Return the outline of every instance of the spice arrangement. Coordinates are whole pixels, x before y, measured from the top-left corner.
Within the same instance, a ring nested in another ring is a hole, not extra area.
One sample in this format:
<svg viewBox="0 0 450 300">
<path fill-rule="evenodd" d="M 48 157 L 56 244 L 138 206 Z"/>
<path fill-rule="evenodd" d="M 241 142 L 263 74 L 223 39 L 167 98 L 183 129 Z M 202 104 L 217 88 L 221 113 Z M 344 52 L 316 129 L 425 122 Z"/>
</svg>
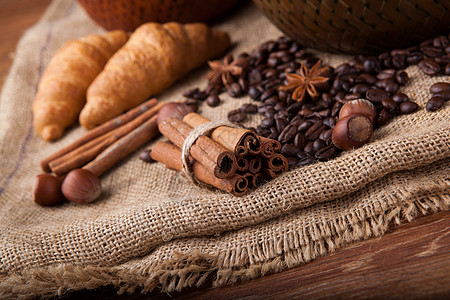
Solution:
<svg viewBox="0 0 450 300">
<path fill-rule="evenodd" d="M 186 104 L 197 105 L 204 100 L 208 106 L 216 107 L 221 103 L 220 94 L 226 92 L 229 96 L 237 98 L 246 95 L 262 104 L 256 107 L 252 104 L 244 104 L 241 108 L 228 113 L 229 122 L 243 123 L 249 114 L 258 113 L 265 117 L 254 130 L 258 135 L 276 140 L 281 144 L 281 152 L 288 160 L 290 169 L 320 161 L 324 161 L 334 158 L 343 150 L 348 150 L 362 146 L 370 140 L 373 130 L 385 124 L 395 116 L 415 112 L 420 108 L 409 96 L 399 91 L 401 87 L 408 83 L 409 76 L 405 70 L 408 66 L 416 64 L 426 75 L 433 76 L 450 74 L 450 44 L 448 36 L 439 36 L 407 49 L 395 49 L 376 56 L 356 56 L 347 62 L 336 67 L 324 66 L 319 59 L 295 42 L 283 37 L 263 43 L 249 53 L 240 53 L 235 59 L 229 54 L 224 60 L 210 62 L 211 71 L 207 75 L 208 83 L 205 89 L 195 88 L 185 92 Z M 428 102 L 426 108 L 429 112 L 439 110 L 450 98 L 448 90 L 450 83 L 440 82 L 429 88 L 433 96 Z"/>
<path fill-rule="evenodd" d="M 179 171 L 196 183 L 209 185 L 237 196 L 241 196 L 247 193 L 249 189 L 255 188 L 262 182 L 279 176 L 288 169 L 287 160 L 279 152 L 281 145 L 276 141 L 259 137 L 252 131 L 242 128 L 237 128 L 232 125 L 213 122 L 196 113 L 192 112 L 184 115 L 178 113 L 178 118 L 170 117 L 159 121 L 158 129 L 171 143 L 162 141 L 153 146 L 150 153 L 151 158 L 164 164 L 170 169 Z M 183 103 L 171 104 L 173 109 L 177 106 L 187 106 Z"/>
<path fill-rule="evenodd" d="M 91 76 L 85 80 L 74 98 L 64 97 L 64 101 L 52 101 L 58 95 L 45 85 L 59 72 L 67 72 L 66 67 L 58 68 L 58 54 L 54 59 L 42 80 L 35 104 L 36 121 L 47 125 L 37 128 L 46 140 L 57 139 L 79 114 L 80 123 L 87 128 L 94 128 L 78 140 L 43 160 L 40 165 L 47 174 L 38 175 L 34 189 L 35 202 L 44 205 L 50 205 L 67 200 L 78 203 L 90 203 L 101 195 L 100 176 L 122 159 L 161 133 L 169 141 L 160 141 L 149 150 L 139 154 L 144 161 L 160 161 L 170 169 L 176 170 L 196 184 L 211 186 L 240 197 L 261 183 L 276 177 L 290 169 L 316 162 L 330 160 L 344 151 L 360 147 L 371 140 L 373 131 L 397 115 L 414 113 L 420 107 L 399 89 L 408 83 L 409 77 L 405 70 L 410 65 L 416 64 L 426 75 L 450 74 L 450 44 L 448 36 L 440 36 L 407 49 L 397 49 L 374 56 L 355 56 L 349 61 L 336 67 L 327 66 L 301 46 L 285 37 L 265 42 L 249 53 L 240 53 L 235 60 L 230 53 L 222 60 L 209 61 L 210 71 L 206 74 L 207 86 L 204 90 L 194 88 L 184 93 L 185 103 L 159 103 L 154 99 L 145 101 L 146 97 L 156 94 L 190 71 L 229 48 L 231 40 L 225 32 L 213 30 L 202 24 L 150 23 L 138 28 L 130 37 L 120 31 L 110 33 L 109 38 L 116 43 L 115 48 L 102 40 L 108 37 L 88 37 L 99 44 L 111 48 Z M 248 96 L 261 104 L 248 103 L 228 113 L 228 122 L 207 119 L 196 113 L 201 101 L 212 107 L 220 106 L 222 92 L 226 92 L 232 97 Z M 425 109 L 431 112 L 441 109 L 450 98 L 450 83 L 440 82 L 430 87 L 431 96 Z M 246 120 L 248 115 L 258 113 L 265 116 L 255 129 L 236 125 Z M 70 116 L 55 113 L 72 102 L 77 102 Z M 54 126 L 55 115 L 70 123 L 59 123 L 55 134 L 49 135 L 47 129 Z M 61 52 L 63 57 L 78 45 L 88 49 L 87 42 L 74 43 Z M 50 103 L 47 115 L 41 112 L 46 103 Z M 68 94 L 71 90 L 68 85 L 59 89 Z M 83 96 L 87 95 L 87 104 L 83 103 Z"/>
</svg>

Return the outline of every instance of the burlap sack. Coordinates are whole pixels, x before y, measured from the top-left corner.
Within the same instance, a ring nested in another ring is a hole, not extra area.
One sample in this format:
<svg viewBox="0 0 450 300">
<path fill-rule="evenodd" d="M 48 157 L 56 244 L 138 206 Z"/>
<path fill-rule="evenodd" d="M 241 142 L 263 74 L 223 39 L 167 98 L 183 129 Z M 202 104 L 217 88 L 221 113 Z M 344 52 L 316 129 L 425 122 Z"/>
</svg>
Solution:
<svg viewBox="0 0 450 300">
<path fill-rule="evenodd" d="M 112 285 L 117 286 L 119 292 L 160 288 L 164 291 L 180 290 L 188 286 L 201 285 L 208 276 L 213 276 L 213 285 L 224 285 L 297 266 L 356 241 L 383 234 L 391 221 L 400 222 L 413 219 L 419 212 L 425 214 L 449 208 L 450 200 L 450 111 L 448 102 L 440 111 L 431 113 L 424 110 L 430 84 L 439 81 L 450 81 L 449 77 L 426 77 L 415 66 L 406 69 L 411 79 L 404 89 L 422 108 L 416 113 L 398 117 L 375 132 L 371 143 L 357 150 L 346 152 L 334 160 L 296 169 L 240 198 L 194 186 L 160 164 L 145 164 L 134 155 L 126 159 L 101 178 L 105 193 L 99 201 L 83 206 L 69 203 L 55 207 L 41 207 L 33 203 L 31 189 L 35 176 L 40 173 L 39 160 L 74 140 L 86 131 L 76 126 L 57 142 L 47 144 L 32 129 L 31 105 L 40 76 L 57 48 L 67 40 L 100 31 L 74 1 L 59 1 L 55 0 L 40 21 L 24 35 L 18 46 L 13 66 L 2 91 L 0 103 L 0 143 L 1 162 L 0 189 L 0 297 L 23 297 L 60 295 L 68 291 Z M 279 37 L 281 33 L 249 2 L 216 27 L 229 31 L 235 44 L 234 53 L 249 51 L 261 42 Z M 178 100 L 186 89 L 205 86 L 206 67 L 193 73 L 159 96 L 160 100 Z M 214 120 L 225 118 L 227 111 L 251 101 L 248 97 L 237 100 L 224 97 L 224 103 L 217 108 L 201 107 L 202 114 Z M 349 57 L 317 53 L 326 63 L 336 66 Z M 257 124 L 260 117 L 255 117 L 245 125 Z"/>
</svg>

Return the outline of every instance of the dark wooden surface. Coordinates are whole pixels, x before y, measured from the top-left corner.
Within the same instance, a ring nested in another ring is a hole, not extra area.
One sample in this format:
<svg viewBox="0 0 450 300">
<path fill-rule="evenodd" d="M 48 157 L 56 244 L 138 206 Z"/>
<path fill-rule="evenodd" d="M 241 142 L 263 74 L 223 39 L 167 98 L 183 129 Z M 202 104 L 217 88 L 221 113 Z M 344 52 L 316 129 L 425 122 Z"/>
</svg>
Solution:
<svg viewBox="0 0 450 300">
<path fill-rule="evenodd" d="M 422 217 L 413 222 L 394 227 L 383 236 L 356 243 L 334 254 L 317 259 L 307 264 L 283 272 L 244 282 L 231 286 L 215 288 L 208 287 L 187 289 L 179 293 L 164 294 L 152 293 L 148 295 L 128 295 L 116 296 L 114 290 L 108 287 L 93 291 L 82 291 L 69 294 L 68 298 L 78 299 L 82 298 L 119 299 L 190 299 L 194 298 L 207 299 L 337 299 L 358 299 L 362 298 L 381 299 L 450 299 L 450 212 L 440 212 L 434 215 Z M 12 63 L 17 42 L 27 28 L 37 22 L 51 0 L 0 0 L 0 87 L 2 86 Z"/>
</svg>

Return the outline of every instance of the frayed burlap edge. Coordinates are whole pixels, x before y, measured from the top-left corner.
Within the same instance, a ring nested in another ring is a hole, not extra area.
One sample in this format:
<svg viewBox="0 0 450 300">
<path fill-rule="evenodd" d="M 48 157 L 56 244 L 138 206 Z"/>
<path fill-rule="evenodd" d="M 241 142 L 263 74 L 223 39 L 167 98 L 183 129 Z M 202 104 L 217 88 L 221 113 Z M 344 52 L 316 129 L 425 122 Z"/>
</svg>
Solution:
<svg viewBox="0 0 450 300">
<path fill-rule="evenodd" d="M 238 248 L 231 251 L 223 251 L 214 256 L 198 252 L 194 252 L 185 254 L 174 252 L 174 258 L 137 269 L 126 269 L 119 267 L 82 266 L 71 264 L 67 264 L 30 269 L 22 273 L 16 272 L 0 277 L 0 297 L 26 299 L 39 295 L 44 298 L 64 295 L 72 291 L 87 289 L 94 289 L 109 285 L 116 286 L 118 294 L 139 292 L 143 294 L 157 290 L 164 292 L 180 291 L 187 287 L 201 287 L 207 279 L 213 277 L 212 287 L 224 286 L 278 272 L 304 264 L 316 258 L 330 254 L 352 243 L 374 237 L 383 235 L 392 223 L 399 224 L 403 221 L 412 221 L 419 215 L 426 215 L 450 208 L 450 191 L 445 189 L 434 194 L 416 195 L 406 201 L 399 199 L 398 204 L 382 210 L 367 208 L 341 216 L 333 220 L 316 224 L 296 233 L 299 237 L 295 239 L 297 243 L 285 243 L 278 241 L 269 240 L 263 245 L 252 245 L 253 253 L 249 253 L 248 248 L 242 249 Z M 258 252 L 258 258 L 263 263 L 242 264 L 243 256 L 254 255 Z M 311 240 L 309 246 L 300 243 L 308 236 L 316 236 L 319 232 L 319 238 Z M 345 236 L 332 235 L 331 232 L 346 232 Z M 279 245 L 291 245 L 283 250 Z"/>
</svg>

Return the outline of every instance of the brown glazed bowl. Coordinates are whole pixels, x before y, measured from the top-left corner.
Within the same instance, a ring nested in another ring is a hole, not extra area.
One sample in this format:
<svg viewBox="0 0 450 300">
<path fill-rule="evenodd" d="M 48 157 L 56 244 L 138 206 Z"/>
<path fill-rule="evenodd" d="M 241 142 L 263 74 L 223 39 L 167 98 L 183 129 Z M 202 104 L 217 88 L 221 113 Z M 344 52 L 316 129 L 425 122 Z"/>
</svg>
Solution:
<svg viewBox="0 0 450 300">
<path fill-rule="evenodd" d="M 239 0 L 78 0 L 79 3 L 95 22 L 106 30 L 121 29 L 128 31 L 132 31 L 142 24 L 148 22 L 158 22 L 163 23 L 173 21 L 184 23 L 195 22 L 203 22 L 210 23 L 222 17 L 229 12 L 236 4 L 240 2 Z"/>
<path fill-rule="evenodd" d="M 326 51 L 353 54 L 376 54 L 390 49 L 405 48 L 418 43 L 426 39 L 450 32 L 450 0 L 404 0 L 400 1 L 382 0 L 253 0 L 271 21 L 276 26 L 287 35 L 304 46 Z"/>
</svg>

